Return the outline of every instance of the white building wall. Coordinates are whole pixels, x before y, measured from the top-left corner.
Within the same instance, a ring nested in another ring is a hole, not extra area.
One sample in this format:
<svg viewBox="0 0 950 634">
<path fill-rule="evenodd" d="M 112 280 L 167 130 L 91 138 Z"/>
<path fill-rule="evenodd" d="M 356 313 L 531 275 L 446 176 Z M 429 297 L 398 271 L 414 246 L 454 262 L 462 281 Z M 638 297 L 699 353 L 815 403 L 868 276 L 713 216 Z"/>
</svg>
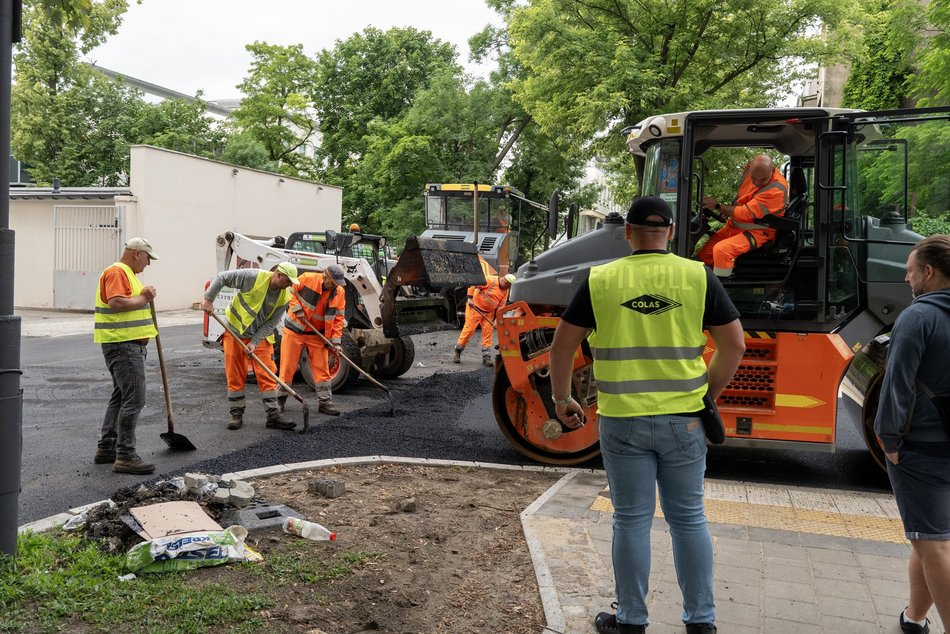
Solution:
<svg viewBox="0 0 950 634">
<path fill-rule="evenodd" d="M 341 230 L 343 189 L 218 162 L 149 146 L 133 146 L 131 150 L 130 188 L 132 196 L 116 196 L 115 204 L 125 206 L 125 239 L 139 235 L 149 240 L 161 259 L 151 264 L 141 276 L 143 282 L 157 287 L 156 306 L 162 310 L 188 308 L 201 299 L 205 282 L 216 273 L 215 238 L 226 231 L 261 236 L 289 235 L 293 231 Z M 11 200 L 10 224 L 16 235 L 14 306 L 52 308 L 54 248 L 53 206 L 58 205 L 110 205 L 111 200 Z"/>
<path fill-rule="evenodd" d="M 130 188 L 138 204 L 128 206 L 126 237 L 141 236 L 149 240 L 161 259 L 148 267 L 142 278 L 157 287 L 156 305 L 164 309 L 186 308 L 201 299 L 205 281 L 215 274 L 215 237 L 227 231 L 262 236 L 288 235 L 294 231 L 340 230 L 342 218 L 342 189 L 191 156 L 149 146 L 132 146 Z"/>
<path fill-rule="evenodd" d="M 14 305 L 25 307 L 51 308 L 53 304 L 54 231 L 53 224 L 53 212 L 54 200 L 25 200 L 23 201 L 11 201 L 10 214 L 10 228 L 15 232 L 14 277 Z"/>
</svg>

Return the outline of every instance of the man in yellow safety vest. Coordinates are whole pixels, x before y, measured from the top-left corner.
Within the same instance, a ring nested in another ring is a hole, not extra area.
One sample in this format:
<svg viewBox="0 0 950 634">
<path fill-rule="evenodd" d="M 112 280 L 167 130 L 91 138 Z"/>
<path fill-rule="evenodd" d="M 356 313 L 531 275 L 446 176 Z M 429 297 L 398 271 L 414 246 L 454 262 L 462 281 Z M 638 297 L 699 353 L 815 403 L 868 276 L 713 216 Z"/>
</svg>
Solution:
<svg viewBox="0 0 950 634">
<path fill-rule="evenodd" d="M 258 359 L 276 375 L 278 370 L 273 359 L 275 338 L 273 333 L 284 315 L 291 296 L 288 288 L 298 281 L 296 266 L 284 261 L 269 271 L 257 269 L 238 269 L 219 272 L 204 294 L 202 309 L 209 313 L 214 311 L 213 301 L 223 287 L 228 286 L 237 291 L 226 312 L 227 320 L 232 330 L 237 333 Z M 245 389 L 248 357 L 232 336 L 227 335 L 223 338 L 230 419 L 227 428 L 235 431 L 242 426 L 245 409 Z M 283 419 L 278 408 L 277 383 L 266 372 L 255 372 L 266 414 L 266 427 L 291 431 L 297 423 Z"/>
<path fill-rule="evenodd" d="M 141 238 L 132 238 L 126 244 L 120 260 L 106 268 L 100 276 L 95 299 L 94 330 L 94 341 L 100 344 L 113 384 L 113 391 L 101 426 L 100 437 L 94 459 L 95 464 L 112 464 L 115 473 L 149 474 L 155 471 L 155 465 L 145 462 L 137 455 L 135 445 L 135 430 L 138 418 L 146 400 L 145 375 L 146 343 L 158 334 L 148 305 L 156 295 L 155 286 L 144 286 L 137 277 L 157 256 L 148 241 Z"/>
<path fill-rule="evenodd" d="M 713 593 L 713 553 L 704 510 L 703 483 L 707 447 L 704 429 L 699 417 L 706 393 L 715 399 L 731 379 L 746 349 L 739 315 L 718 279 L 703 264 L 666 252 L 675 231 L 670 207 L 661 197 L 649 196 L 635 200 L 626 217 L 625 235 L 633 254 L 590 269 L 588 280 L 579 289 L 557 326 L 550 353 L 551 390 L 557 416 L 568 429 L 584 424 L 584 408 L 572 398 L 573 358 L 588 333 L 598 391 L 597 408 L 601 449 L 614 509 L 612 554 L 617 598 L 617 614 L 599 613 L 593 622 L 598 633 L 643 633 L 648 622 L 646 595 L 650 571 L 650 533 L 655 510 L 657 484 L 665 519 L 669 525 L 677 575 L 683 598 L 683 617 L 687 634 L 712 634 L 716 632 Z M 708 330 L 716 346 L 708 370 L 703 355 L 707 340 L 703 329 Z"/>
</svg>

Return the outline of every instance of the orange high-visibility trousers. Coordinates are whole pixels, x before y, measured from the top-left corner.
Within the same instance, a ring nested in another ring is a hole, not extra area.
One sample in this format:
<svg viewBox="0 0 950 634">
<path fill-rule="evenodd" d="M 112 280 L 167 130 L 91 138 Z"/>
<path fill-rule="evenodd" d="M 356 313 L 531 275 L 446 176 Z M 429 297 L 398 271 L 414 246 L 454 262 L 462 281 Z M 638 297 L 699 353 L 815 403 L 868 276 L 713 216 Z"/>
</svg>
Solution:
<svg viewBox="0 0 950 634">
<path fill-rule="evenodd" d="M 481 343 L 483 352 L 489 351 L 492 347 L 493 327 L 492 321 L 477 310 L 467 302 L 465 313 L 465 321 L 456 345 L 457 348 L 464 348 L 468 342 L 473 336 L 477 328 L 481 326 Z"/>
<path fill-rule="evenodd" d="M 232 414 L 242 414 L 245 408 L 245 397 L 244 393 L 247 374 L 248 358 L 232 336 L 228 335 L 223 339 L 225 360 L 224 364 L 227 382 L 229 407 Z M 255 368 L 255 373 L 261 397 L 268 411 L 276 407 L 276 393 L 277 383 L 253 361 Z M 276 374 L 277 369 L 273 359 L 273 345 L 265 339 L 258 344 L 254 351 L 255 356 Z M 246 345 L 250 340 L 243 340 Z"/>
<path fill-rule="evenodd" d="M 301 350 L 306 347 L 309 358 L 309 363 L 314 382 L 315 390 L 320 400 L 326 400 L 330 398 L 330 386 L 331 376 L 329 370 L 329 351 L 324 342 L 315 334 L 306 335 L 297 333 L 285 327 L 282 335 L 281 348 L 280 379 L 289 386 L 298 367 Z"/>
<path fill-rule="evenodd" d="M 751 250 L 754 242 L 756 247 L 761 246 L 774 238 L 774 230 L 744 230 L 733 227 L 729 224 L 717 231 L 699 251 L 698 256 L 706 265 L 712 267 L 716 276 L 726 276 L 731 275 L 737 257 Z"/>
</svg>

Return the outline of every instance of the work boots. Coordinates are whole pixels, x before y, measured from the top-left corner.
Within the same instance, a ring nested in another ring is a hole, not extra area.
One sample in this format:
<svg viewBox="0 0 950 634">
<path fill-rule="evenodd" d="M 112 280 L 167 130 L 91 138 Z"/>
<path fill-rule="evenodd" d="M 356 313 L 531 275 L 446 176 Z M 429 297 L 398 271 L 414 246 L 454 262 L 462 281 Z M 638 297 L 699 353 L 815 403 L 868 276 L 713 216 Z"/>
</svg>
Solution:
<svg viewBox="0 0 950 634">
<path fill-rule="evenodd" d="M 318 411 L 321 413 L 332 416 L 339 416 L 341 412 L 336 408 L 334 406 L 332 402 L 328 401 L 321 401 L 318 407 Z"/>
<path fill-rule="evenodd" d="M 266 425 L 267 428 L 286 430 L 291 430 L 296 427 L 296 423 L 285 419 L 276 411 L 268 414 Z"/>
<path fill-rule="evenodd" d="M 491 354 L 485 353 L 482 358 L 482 362 L 484 366 L 492 367 L 495 363 Z"/>
<path fill-rule="evenodd" d="M 115 447 L 109 448 L 104 448 L 98 447 L 95 453 L 94 460 L 94 464 L 110 464 L 115 462 L 117 456 Z"/>
<path fill-rule="evenodd" d="M 154 464 L 144 462 L 138 455 L 132 454 L 131 456 L 119 457 L 114 461 L 113 472 L 118 473 L 124 473 L 138 475 L 144 475 L 153 473 L 156 469 Z"/>
<path fill-rule="evenodd" d="M 453 362 L 460 365 L 461 360 L 461 356 L 464 349 L 457 346 L 454 348 Z"/>
<path fill-rule="evenodd" d="M 243 416 L 240 414 L 232 414 L 230 420 L 227 425 L 227 429 L 232 430 L 236 430 L 240 428 L 243 424 Z"/>
</svg>

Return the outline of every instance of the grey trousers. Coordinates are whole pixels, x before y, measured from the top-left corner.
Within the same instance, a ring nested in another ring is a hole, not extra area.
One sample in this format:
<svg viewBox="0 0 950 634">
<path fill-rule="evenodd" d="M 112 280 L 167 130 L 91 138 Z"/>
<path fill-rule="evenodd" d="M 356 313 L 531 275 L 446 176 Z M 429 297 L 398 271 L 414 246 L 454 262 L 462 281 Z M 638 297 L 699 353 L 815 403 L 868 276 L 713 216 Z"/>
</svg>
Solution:
<svg viewBox="0 0 950 634">
<path fill-rule="evenodd" d="M 118 459 L 135 455 L 135 429 L 139 415 L 146 402 L 145 373 L 146 346 L 138 342 L 102 343 L 102 351 L 113 381 L 113 391 L 103 420 L 98 448 L 108 450 L 115 449 Z"/>
</svg>

